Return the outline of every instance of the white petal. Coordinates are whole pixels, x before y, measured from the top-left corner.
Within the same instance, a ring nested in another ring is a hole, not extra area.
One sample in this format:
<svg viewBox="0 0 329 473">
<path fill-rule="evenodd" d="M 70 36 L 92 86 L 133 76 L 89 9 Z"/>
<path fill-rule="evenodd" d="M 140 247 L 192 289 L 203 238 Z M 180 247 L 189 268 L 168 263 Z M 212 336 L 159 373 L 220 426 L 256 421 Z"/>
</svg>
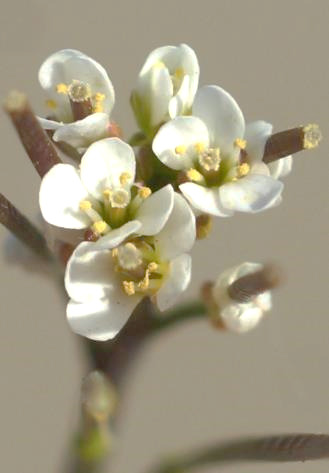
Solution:
<svg viewBox="0 0 329 473">
<path fill-rule="evenodd" d="M 259 307 L 253 304 L 236 304 L 227 305 L 221 312 L 221 318 L 224 324 L 227 328 L 229 330 L 236 333 L 243 333 L 251 330 L 257 326 L 262 318 L 264 314 L 263 310 Z"/>
<path fill-rule="evenodd" d="M 62 141 L 78 149 L 79 152 L 83 152 L 90 145 L 94 142 L 100 140 L 109 136 L 109 126 L 110 124 L 108 115 L 104 113 L 94 113 L 81 120 L 79 120 L 69 124 L 63 124 L 62 126 L 58 126 L 53 136 L 54 141 L 58 142 Z"/>
<path fill-rule="evenodd" d="M 167 221 L 172 210 L 174 202 L 174 191 L 171 185 L 167 185 L 150 196 L 143 202 L 136 213 L 135 218 L 141 223 L 141 227 L 138 234 L 145 235 L 155 235 L 161 230 Z"/>
<path fill-rule="evenodd" d="M 287 156 L 276 161 L 268 164 L 269 169 L 272 177 L 275 179 L 279 179 L 285 177 L 290 173 L 292 168 L 293 160 L 292 156 Z"/>
<path fill-rule="evenodd" d="M 188 117 L 178 117 L 168 122 L 162 126 L 154 138 L 152 146 L 153 151 L 162 163 L 175 170 L 188 169 L 193 166 L 193 162 L 195 158 L 195 149 L 193 148 L 196 143 L 203 143 L 207 148 L 209 143 L 208 131 L 204 123 L 200 119 L 190 116 Z M 185 153 L 178 153 L 174 150 L 179 146 L 183 146 L 187 148 Z"/>
<path fill-rule="evenodd" d="M 257 162 L 262 162 L 263 158 L 265 146 L 268 139 L 272 135 L 273 126 L 269 123 L 259 120 L 246 125 L 245 137 L 246 143 L 246 151 L 248 155 L 248 162 L 252 163 Z"/>
<path fill-rule="evenodd" d="M 239 150 L 234 144 L 236 138 L 244 138 L 245 124 L 243 114 L 237 103 L 229 93 L 217 86 L 205 86 L 198 90 L 192 108 L 192 114 L 202 119 L 206 125 L 208 129 L 211 145 L 215 147 L 219 147 L 223 156 L 229 156 L 236 155 Z"/>
<path fill-rule="evenodd" d="M 140 76 L 142 76 L 154 66 L 154 64 L 158 63 L 160 61 L 165 63 L 163 64 L 166 64 L 171 55 L 175 52 L 176 48 L 175 46 L 165 46 L 154 49 L 148 56 L 140 72 Z"/>
<path fill-rule="evenodd" d="M 44 218 L 48 223 L 61 227 L 79 229 L 87 227 L 90 221 L 86 214 L 80 210 L 79 205 L 82 200 L 88 199 L 89 195 L 87 191 L 82 184 L 80 179 L 79 172 L 72 166 L 68 164 L 56 164 L 43 178 L 41 184 L 39 196 L 39 201 L 42 214 Z"/>
<path fill-rule="evenodd" d="M 114 187 L 114 188 L 121 187 L 120 179 L 121 173 L 128 173 L 130 177 L 127 184 L 129 187 L 134 180 L 135 174 L 135 158 L 133 150 L 128 144 L 117 138 L 107 138 L 94 143 L 88 148 L 81 161 L 81 180 L 91 194 L 99 200 L 103 199 L 103 193 L 104 189 Z"/>
<path fill-rule="evenodd" d="M 56 130 L 63 126 L 65 126 L 63 123 L 52 120 L 45 119 L 41 117 L 37 117 L 38 120 L 42 128 L 46 130 Z"/>
<path fill-rule="evenodd" d="M 223 207 L 219 195 L 219 188 L 209 188 L 190 182 L 179 185 L 181 191 L 188 200 L 192 206 L 202 212 L 212 215 L 223 217 L 229 216 L 233 214 L 233 212 Z"/>
<path fill-rule="evenodd" d="M 225 184 L 219 188 L 219 193 L 222 204 L 225 208 L 243 212 L 258 212 L 272 206 L 272 205 L 281 193 L 283 189 L 283 184 L 267 176 L 254 174 L 250 174 L 234 182 Z"/>
<path fill-rule="evenodd" d="M 183 254 L 171 261 L 170 266 L 170 272 L 167 279 L 162 286 L 158 292 L 156 296 L 157 305 L 161 311 L 165 310 L 175 303 L 180 294 L 186 289 L 190 281 L 191 277 L 191 264 L 192 260 L 190 256 L 191 255 Z"/>
<path fill-rule="evenodd" d="M 67 306 L 67 317 L 69 324 L 74 332 L 93 340 L 100 341 L 105 341 L 114 338 L 127 322 L 135 307 L 142 298 L 139 296 L 127 296 L 120 290 L 112 294 L 111 299 L 107 299 L 101 300 L 97 299 L 82 303 L 76 303 L 71 299 Z"/>
<path fill-rule="evenodd" d="M 172 212 L 166 224 L 160 233 L 155 238 L 155 240 L 160 249 L 161 255 L 164 259 L 172 259 L 181 254 L 190 251 L 195 241 L 196 234 L 195 223 L 195 217 L 187 202 L 182 196 L 175 192 L 174 199 L 174 204 Z"/>
<path fill-rule="evenodd" d="M 150 120 L 152 126 L 156 126 L 168 118 L 168 108 L 170 100 L 173 94 L 173 88 L 171 79 L 169 73 L 167 69 L 163 67 L 154 67 L 150 73 L 150 85 L 149 83 L 150 91 Z"/>
<path fill-rule="evenodd" d="M 114 230 L 112 230 L 107 234 L 94 243 L 93 244 L 94 251 L 110 249 L 115 247 L 122 243 L 127 237 L 135 233 L 139 233 L 142 225 L 138 220 L 133 220 L 126 223 L 120 227 Z"/>
<path fill-rule="evenodd" d="M 70 297 L 77 302 L 82 302 L 109 297 L 116 282 L 117 275 L 114 270 L 112 257 L 110 251 L 94 251 L 94 243 L 90 242 L 81 242 L 71 256 L 66 267 L 65 278 L 65 287 Z"/>
<path fill-rule="evenodd" d="M 46 92 L 48 97 L 56 102 L 57 106 L 55 112 L 58 119 L 64 121 L 72 121 L 72 116 L 70 104 L 67 95 L 56 93 L 56 86 L 61 83 L 68 85 L 74 80 L 79 80 L 88 84 L 91 88 L 92 94 L 100 93 L 106 95 L 102 103 L 105 113 L 109 114 L 113 108 L 114 102 L 114 89 L 105 69 L 98 63 L 80 51 L 69 49 L 64 49 L 53 54 L 47 58 L 40 68 L 39 73 L 39 80 L 41 85 Z"/>
<path fill-rule="evenodd" d="M 169 114 L 172 119 L 178 116 L 183 114 L 186 109 L 187 112 L 187 104 L 189 103 L 190 85 L 190 79 L 188 75 L 185 75 L 183 79 L 182 83 L 176 95 L 170 100 L 169 105 Z"/>
</svg>

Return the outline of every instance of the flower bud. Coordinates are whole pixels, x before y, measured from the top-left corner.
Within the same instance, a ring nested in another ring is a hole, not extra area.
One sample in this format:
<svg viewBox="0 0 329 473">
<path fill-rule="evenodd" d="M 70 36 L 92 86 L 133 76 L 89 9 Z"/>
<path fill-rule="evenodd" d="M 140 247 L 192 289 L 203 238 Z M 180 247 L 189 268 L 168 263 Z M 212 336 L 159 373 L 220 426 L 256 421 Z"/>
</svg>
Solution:
<svg viewBox="0 0 329 473">
<path fill-rule="evenodd" d="M 131 96 L 131 104 L 138 124 L 143 131 L 149 136 L 153 136 L 157 128 L 164 122 L 179 115 L 183 115 L 190 112 L 194 97 L 198 86 L 199 74 L 199 66 L 197 58 L 193 50 L 185 44 L 177 46 L 166 46 L 158 48 L 151 52 L 143 66 L 139 75 L 136 87 Z"/>
</svg>

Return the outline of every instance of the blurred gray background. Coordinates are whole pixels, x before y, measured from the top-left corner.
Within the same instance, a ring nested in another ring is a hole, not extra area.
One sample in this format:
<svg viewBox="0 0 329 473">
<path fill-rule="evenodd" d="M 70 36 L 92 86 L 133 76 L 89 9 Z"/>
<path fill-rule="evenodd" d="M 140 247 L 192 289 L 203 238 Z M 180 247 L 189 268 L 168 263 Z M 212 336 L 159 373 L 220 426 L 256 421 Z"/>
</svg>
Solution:
<svg viewBox="0 0 329 473">
<path fill-rule="evenodd" d="M 258 434 L 289 432 L 329 432 L 328 257 L 328 87 L 329 83 L 328 46 L 329 0 L 172 1 L 79 1 L 5 0 L 2 4 L 0 23 L 1 74 L 0 95 L 3 100 L 10 88 L 18 88 L 27 92 L 36 110 L 41 112 L 43 97 L 37 81 L 38 67 L 49 54 L 63 48 L 75 48 L 87 53 L 106 67 L 114 84 L 117 97 L 114 114 L 128 137 L 135 128 L 128 98 L 140 68 L 149 52 L 157 46 L 185 42 L 195 49 L 201 65 L 201 84 L 218 84 L 229 90 L 241 106 L 247 120 L 262 119 L 272 122 L 277 131 L 309 122 L 318 122 L 325 136 L 317 151 L 296 156 L 293 172 L 286 180 L 283 203 L 280 207 L 256 216 L 244 215 L 218 220 L 209 241 L 198 243 L 193 251 L 194 263 L 193 281 L 185 297 L 194 296 L 203 280 L 214 278 L 225 268 L 243 261 L 276 261 L 286 272 L 286 284 L 276 293 L 273 310 L 257 330 L 245 336 L 222 335 L 204 322 L 191 323 L 167 332 L 151 342 L 136 361 L 126 385 L 116 450 L 111 471 L 144 473 L 159 456 L 204 444 L 249 433 Z M 63 472 L 63 460 L 77 422 L 80 381 L 87 370 L 79 339 L 69 331 L 65 318 L 64 303 L 51 280 L 9 262 L 1 250 L 0 388 L 0 471 L 11 473 Z M 37 220 L 39 178 L 26 156 L 6 116 L 1 113 L 0 190 L 32 219 Z M 315 463 L 272 465 L 245 465 L 226 467 L 227 471 L 251 473 L 311 472 L 327 471 L 328 461 Z M 0 239 L 4 245 L 9 233 L 0 227 Z"/>
</svg>

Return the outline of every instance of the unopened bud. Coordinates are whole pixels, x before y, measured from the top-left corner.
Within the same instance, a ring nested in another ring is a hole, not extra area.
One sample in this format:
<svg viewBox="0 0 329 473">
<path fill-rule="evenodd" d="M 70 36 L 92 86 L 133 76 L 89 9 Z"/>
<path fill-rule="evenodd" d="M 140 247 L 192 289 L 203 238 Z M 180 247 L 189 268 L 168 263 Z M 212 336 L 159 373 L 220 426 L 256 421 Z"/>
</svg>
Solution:
<svg viewBox="0 0 329 473">
<path fill-rule="evenodd" d="M 100 371 L 92 371 L 84 380 L 82 386 L 82 395 L 81 400 L 83 408 L 87 414 L 97 422 L 105 422 L 114 412 L 117 405 L 117 396 L 115 388 L 105 376 Z"/>
<path fill-rule="evenodd" d="M 205 238 L 208 237 L 212 229 L 213 224 L 213 220 L 211 216 L 207 214 L 202 214 L 196 217 L 196 238 L 200 240 Z"/>
</svg>

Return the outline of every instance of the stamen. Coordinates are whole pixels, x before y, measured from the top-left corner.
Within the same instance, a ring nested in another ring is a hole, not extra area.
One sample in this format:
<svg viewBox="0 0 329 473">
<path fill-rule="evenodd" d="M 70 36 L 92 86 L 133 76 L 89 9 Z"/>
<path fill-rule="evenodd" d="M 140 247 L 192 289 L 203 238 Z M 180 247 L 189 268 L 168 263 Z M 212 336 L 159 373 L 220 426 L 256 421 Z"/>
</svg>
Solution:
<svg viewBox="0 0 329 473">
<path fill-rule="evenodd" d="M 185 153 L 187 149 L 187 146 L 183 145 L 179 145 L 175 147 L 175 153 L 179 155 L 181 155 Z"/>
<path fill-rule="evenodd" d="M 201 142 L 198 142 L 194 144 L 194 146 L 195 150 L 199 153 L 201 153 L 205 151 L 205 144 Z"/>
<path fill-rule="evenodd" d="M 247 142 L 246 140 L 239 138 L 238 138 L 234 141 L 234 145 L 242 150 L 244 150 L 246 148 Z"/>
<path fill-rule="evenodd" d="M 81 210 L 86 211 L 92 208 L 92 206 L 91 202 L 87 200 L 82 200 L 84 201 L 81 201 L 79 205 L 80 209 Z"/>
<path fill-rule="evenodd" d="M 208 150 L 200 154 L 198 158 L 199 163 L 202 168 L 206 171 L 218 171 L 220 167 L 220 152 L 219 148 L 209 148 Z"/>
<path fill-rule="evenodd" d="M 80 210 L 84 211 L 91 220 L 95 223 L 101 221 L 102 221 L 102 217 L 100 215 L 93 207 L 91 202 L 87 200 L 84 200 L 80 202 L 79 206 Z"/>
<path fill-rule="evenodd" d="M 120 182 L 121 185 L 124 186 L 131 181 L 132 177 L 130 173 L 126 172 L 123 172 L 120 176 L 119 178 Z"/>
<path fill-rule="evenodd" d="M 57 108 L 57 104 L 55 100 L 49 99 L 47 100 L 46 101 L 46 106 L 52 109 L 53 109 Z"/>
<path fill-rule="evenodd" d="M 68 87 L 67 85 L 63 83 L 60 83 L 56 85 L 56 91 L 57 93 L 67 95 L 68 93 Z"/>
<path fill-rule="evenodd" d="M 150 188 L 148 187 L 142 187 L 138 189 L 138 195 L 141 199 L 145 199 L 149 197 L 150 196 L 152 192 Z"/>
<path fill-rule="evenodd" d="M 138 281 L 137 287 L 143 291 L 146 291 L 144 290 L 148 289 L 150 281 L 149 280 L 149 276 L 150 272 L 149 269 L 146 269 L 144 278 L 139 282 Z"/>
<path fill-rule="evenodd" d="M 157 271 L 157 270 L 159 266 L 156 262 L 150 262 L 148 265 L 148 269 L 150 273 Z"/>
<path fill-rule="evenodd" d="M 123 281 L 122 284 L 123 289 L 125 293 L 129 296 L 136 294 L 135 293 L 135 286 L 133 281 Z"/>
<path fill-rule="evenodd" d="M 110 229 L 109 225 L 103 220 L 101 220 L 94 223 L 91 228 L 97 234 L 103 234 L 107 233 Z"/>
<path fill-rule="evenodd" d="M 138 249 L 133 243 L 129 242 L 125 244 L 118 247 L 118 251 L 115 257 L 117 257 L 118 263 L 121 268 L 128 271 L 136 269 L 137 267 L 141 265 L 143 261 L 141 252 Z M 113 258 L 113 252 L 112 255 Z"/>
<path fill-rule="evenodd" d="M 159 60 L 160 61 L 155 62 L 153 66 L 155 68 L 164 68 L 166 67 L 164 63 L 165 62 L 163 62 Z"/>
<path fill-rule="evenodd" d="M 93 98 L 94 98 L 93 111 L 95 113 L 100 113 L 104 111 L 103 101 L 105 100 L 105 94 L 99 93 L 99 92 L 95 94 Z"/>
<path fill-rule="evenodd" d="M 240 178 L 248 174 L 250 170 L 250 165 L 248 163 L 244 163 L 240 165 L 239 165 L 237 169 L 237 173 L 239 179 Z"/>
<path fill-rule="evenodd" d="M 205 184 L 205 180 L 203 175 L 200 172 L 193 168 L 192 168 L 187 171 L 186 170 L 186 175 L 189 180 L 194 182 L 201 183 Z"/>
</svg>

